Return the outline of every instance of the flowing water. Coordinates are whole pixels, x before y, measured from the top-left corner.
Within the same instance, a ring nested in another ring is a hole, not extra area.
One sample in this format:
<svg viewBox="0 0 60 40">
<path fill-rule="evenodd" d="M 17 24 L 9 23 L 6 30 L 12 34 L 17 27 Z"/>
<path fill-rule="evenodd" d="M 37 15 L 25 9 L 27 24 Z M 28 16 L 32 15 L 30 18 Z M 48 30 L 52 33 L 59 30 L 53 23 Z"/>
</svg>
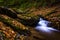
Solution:
<svg viewBox="0 0 60 40">
<path fill-rule="evenodd" d="M 45 37 L 46 40 L 60 40 L 60 31 L 49 26 L 49 25 L 47 24 L 52 23 L 48 21 L 43 19 L 44 18 L 40 18 L 38 23 L 36 27 L 35 28 L 39 33 L 40 31 L 40 36 L 41 34 L 44 38 Z"/>
<path fill-rule="evenodd" d="M 48 22 L 49 23 L 51 22 L 44 20 L 41 18 L 40 17 L 40 22 L 39 20 L 37 27 L 36 25 L 35 29 L 40 30 L 46 32 L 58 31 L 58 30 L 48 26 Z"/>
</svg>

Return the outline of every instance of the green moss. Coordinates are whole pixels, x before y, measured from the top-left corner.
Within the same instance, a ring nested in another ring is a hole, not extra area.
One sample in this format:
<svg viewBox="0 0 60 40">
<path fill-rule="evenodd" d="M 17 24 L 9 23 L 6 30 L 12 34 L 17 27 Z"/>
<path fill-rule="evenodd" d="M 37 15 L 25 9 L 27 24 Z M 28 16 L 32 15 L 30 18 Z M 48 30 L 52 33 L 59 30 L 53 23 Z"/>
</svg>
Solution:
<svg viewBox="0 0 60 40">
<path fill-rule="evenodd" d="M 57 1 L 59 0 L 0 0 L 0 6 L 11 7 L 12 8 L 13 7 L 24 11 L 26 9 L 33 7 L 37 8 L 42 7 L 44 7 L 50 4 L 52 4 L 56 2 Z"/>
</svg>

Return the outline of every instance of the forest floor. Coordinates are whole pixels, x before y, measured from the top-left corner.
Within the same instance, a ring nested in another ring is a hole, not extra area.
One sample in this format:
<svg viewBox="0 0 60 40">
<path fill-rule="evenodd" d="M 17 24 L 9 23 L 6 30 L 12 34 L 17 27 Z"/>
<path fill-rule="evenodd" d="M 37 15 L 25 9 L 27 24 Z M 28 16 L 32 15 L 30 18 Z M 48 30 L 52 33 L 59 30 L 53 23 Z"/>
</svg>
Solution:
<svg viewBox="0 0 60 40">
<path fill-rule="evenodd" d="M 24 25 L 21 23 L 16 19 L 15 19 L 3 14 L 0 14 L 0 40 L 60 40 L 60 32 L 54 32 L 54 30 L 52 34 L 46 33 L 44 31 L 44 33 L 40 31 L 34 30 L 36 29 L 32 26 L 33 27 Z M 42 15 L 44 18 L 48 18 L 46 19 L 56 24 L 54 25 L 57 25 L 59 30 L 60 22 L 60 5 L 56 5 L 58 6 L 47 7 L 45 8 L 35 9 L 35 11 L 34 11 L 30 14 L 35 16 L 38 15 Z M 24 17 L 20 15 L 20 18 L 26 19 L 24 18 L 25 16 Z M 28 19 L 28 18 L 31 19 L 29 17 L 25 18 Z M 32 9 L 31 8 L 31 10 L 32 10 Z M 51 14 L 50 15 L 50 13 L 51 13 Z M 54 21 L 55 22 L 53 22 L 53 21 Z M 26 23 L 27 23 L 27 22 L 26 21 Z M 9 25 L 8 26 L 8 24 L 9 24 Z M 16 29 L 16 30 L 15 31 L 15 29 Z"/>
</svg>

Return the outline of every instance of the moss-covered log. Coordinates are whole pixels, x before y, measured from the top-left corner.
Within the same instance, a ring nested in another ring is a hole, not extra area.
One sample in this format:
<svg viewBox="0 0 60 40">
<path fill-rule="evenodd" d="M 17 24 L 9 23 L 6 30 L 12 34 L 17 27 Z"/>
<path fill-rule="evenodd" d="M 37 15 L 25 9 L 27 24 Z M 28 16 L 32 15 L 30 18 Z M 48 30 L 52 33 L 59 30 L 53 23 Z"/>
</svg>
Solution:
<svg viewBox="0 0 60 40">
<path fill-rule="evenodd" d="M 17 18 L 17 13 L 14 12 L 5 7 L 0 7 L 0 14 L 4 14 L 8 16 L 13 18 Z"/>
<path fill-rule="evenodd" d="M 8 26 L 9 26 L 15 31 L 21 34 L 22 36 L 22 34 L 25 35 L 30 35 L 30 31 L 26 30 L 27 29 L 23 30 L 19 28 L 19 27 L 12 24 L 10 20 L 9 22 L 9 19 L 5 19 L 0 16 L 0 21 L 1 21 Z"/>
</svg>

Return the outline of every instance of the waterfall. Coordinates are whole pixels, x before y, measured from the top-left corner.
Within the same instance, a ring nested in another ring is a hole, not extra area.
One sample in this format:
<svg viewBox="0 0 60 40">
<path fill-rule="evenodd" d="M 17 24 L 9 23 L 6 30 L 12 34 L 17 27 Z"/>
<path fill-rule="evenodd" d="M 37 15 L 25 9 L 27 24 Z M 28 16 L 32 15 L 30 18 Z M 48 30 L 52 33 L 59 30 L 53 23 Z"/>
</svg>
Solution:
<svg viewBox="0 0 60 40">
<path fill-rule="evenodd" d="M 40 18 L 40 19 L 36 27 L 34 28 L 37 30 L 44 31 L 42 32 L 47 32 L 58 31 L 58 30 L 48 26 L 48 23 L 51 23 L 48 21 L 42 19 L 44 18 Z"/>
</svg>

